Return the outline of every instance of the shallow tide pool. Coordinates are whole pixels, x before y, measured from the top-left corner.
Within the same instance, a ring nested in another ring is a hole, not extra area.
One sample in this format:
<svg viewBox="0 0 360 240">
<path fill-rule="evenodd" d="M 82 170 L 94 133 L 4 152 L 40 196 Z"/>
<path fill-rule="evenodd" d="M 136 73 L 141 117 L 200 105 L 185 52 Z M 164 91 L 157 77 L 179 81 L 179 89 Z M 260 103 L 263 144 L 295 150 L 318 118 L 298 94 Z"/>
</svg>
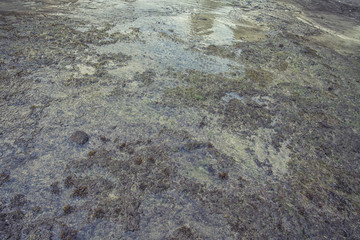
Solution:
<svg viewBox="0 0 360 240">
<path fill-rule="evenodd" d="M 360 5 L 352 0 L 269 1 L 148 0 L 104 1 L 67 0 L 15 1 L 0 0 L 0 239 L 356 239 L 360 237 L 360 180 L 359 176 L 360 138 L 360 39 L 359 35 Z"/>
</svg>

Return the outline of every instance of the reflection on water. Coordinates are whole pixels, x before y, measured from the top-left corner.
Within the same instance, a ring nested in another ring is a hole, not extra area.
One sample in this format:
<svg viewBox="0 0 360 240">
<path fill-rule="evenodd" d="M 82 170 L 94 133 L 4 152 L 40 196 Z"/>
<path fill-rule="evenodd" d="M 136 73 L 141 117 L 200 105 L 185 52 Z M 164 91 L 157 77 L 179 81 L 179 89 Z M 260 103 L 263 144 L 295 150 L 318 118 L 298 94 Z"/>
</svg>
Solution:
<svg viewBox="0 0 360 240">
<path fill-rule="evenodd" d="M 224 45 L 233 43 L 235 40 L 234 33 L 230 27 L 236 25 L 231 20 L 227 18 L 232 8 L 221 2 L 213 1 L 205 0 L 207 1 L 199 1 L 198 5 L 194 12 L 190 16 L 190 21 L 189 26 L 191 35 L 196 36 L 196 35 L 201 36 L 207 41 L 211 44 L 217 44 Z"/>
<path fill-rule="evenodd" d="M 224 58 L 216 56 L 208 56 L 202 53 L 191 51 L 210 45 L 230 45 L 236 41 L 234 31 L 236 25 L 233 20 L 226 17 L 233 7 L 224 2 L 208 1 L 166 1 L 158 0 L 154 1 L 138 0 L 133 2 L 119 3 L 112 2 L 113 6 L 106 13 L 90 9 L 86 10 L 94 14 L 103 21 L 113 24 L 112 28 L 108 32 L 111 34 L 134 34 L 132 33 L 143 34 L 147 37 L 141 41 L 121 42 L 102 46 L 98 48 L 98 53 L 114 53 L 121 52 L 133 56 L 129 64 L 131 68 L 116 69 L 117 73 L 128 71 L 132 72 L 132 69 L 139 69 L 147 67 L 159 69 L 170 69 L 185 70 L 189 69 L 216 73 L 225 72 L 234 66 L 242 68 L 240 63 Z M 116 12 L 120 16 L 125 9 L 135 18 L 128 21 L 117 21 L 112 18 Z M 111 2 L 107 2 L 103 4 L 110 4 Z M 168 36 L 164 40 L 163 36 Z"/>
<path fill-rule="evenodd" d="M 179 37 L 189 39 L 194 38 L 203 42 L 204 45 L 213 44 L 228 45 L 240 40 L 235 34 L 237 23 L 237 19 L 229 16 L 234 7 L 226 2 L 205 0 L 207 1 L 193 1 L 189 0 L 179 1 L 169 0 L 171 1 L 157 0 L 153 1 L 141 0 L 126 2 L 109 1 L 103 2 L 86 2 L 80 3 L 88 7 L 87 12 L 90 16 L 94 16 L 101 21 L 108 21 L 116 23 L 116 19 L 123 15 L 124 11 L 132 13 L 133 22 L 128 24 L 134 27 L 137 27 L 144 31 L 154 31 L 153 23 L 158 23 L 159 25 L 154 27 L 160 31 L 171 29 L 176 33 L 182 35 Z M 97 11 L 98 7 L 104 9 L 104 11 Z"/>
</svg>

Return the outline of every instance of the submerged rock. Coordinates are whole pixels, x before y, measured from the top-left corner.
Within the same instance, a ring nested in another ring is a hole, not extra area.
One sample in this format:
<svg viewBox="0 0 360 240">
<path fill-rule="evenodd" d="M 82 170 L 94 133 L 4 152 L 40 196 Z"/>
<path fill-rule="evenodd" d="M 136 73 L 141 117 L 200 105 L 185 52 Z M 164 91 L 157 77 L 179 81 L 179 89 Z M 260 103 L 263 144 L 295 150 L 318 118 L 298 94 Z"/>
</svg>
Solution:
<svg viewBox="0 0 360 240">
<path fill-rule="evenodd" d="M 82 145 L 88 142 L 89 138 L 88 134 L 83 131 L 77 131 L 73 133 L 70 139 L 70 141 L 76 144 Z"/>
</svg>

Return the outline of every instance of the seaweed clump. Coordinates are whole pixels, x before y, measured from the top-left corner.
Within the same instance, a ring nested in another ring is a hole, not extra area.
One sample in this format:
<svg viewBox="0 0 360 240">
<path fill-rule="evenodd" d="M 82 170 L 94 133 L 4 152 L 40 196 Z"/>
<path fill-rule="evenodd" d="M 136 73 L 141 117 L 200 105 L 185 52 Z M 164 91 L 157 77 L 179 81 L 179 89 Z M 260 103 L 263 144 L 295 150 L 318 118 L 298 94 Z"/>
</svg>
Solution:
<svg viewBox="0 0 360 240">
<path fill-rule="evenodd" d="M 259 84 L 259 86 L 263 87 L 272 82 L 274 77 L 272 73 L 261 69 L 253 70 L 255 69 L 246 69 L 246 77 L 253 82 L 255 82 Z"/>
<path fill-rule="evenodd" d="M 223 180 L 227 180 L 229 177 L 227 172 L 222 172 L 218 174 L 219 178 Z"/>
<path fill-rule="evenodd" d="M 55 182 L 50 185 L 50 189 L 51 193 L 56 194 L 56 195 L 60 193 L 61 191 L 58 185 L 60 183 L 57 181 Z"/>
<path fill-rule="evenodd" d="M 2 186 L 2 185 L 10 180 L 10 175 L 5 172 L 2 172 L 0 175 L 0 186 Z"/>
<path fill-rule="evenodd" d="M 64 179 L 64 184 L 65 188 L 69 188 L 75 185 L 74 178 L 73 180 L 72 176 L 67 176 L 65 180 Z"/>
<path fill-rule="evenodd" d="M 65 215 L 71 214 L 75 209 L 73 206 L 69 205 L 65 205 L 63 208 L 63 211 Z"/>
<path fill-rule="evenodd" d="M 99 207 L 95 209 L 94 212 L 93 217 L 97 219 L 103 218 L 105 215 L 105 211 L 100 207 Z"/>
<path fill-rule="evenodd" d="M 27 201 L 24 194 L 17 194 L 12 197 L 14 198 L 11 198 L 10 203 L 11 208 L 20 207 L 24 206 L 27 202 Z"/>
<path fill-rule="evenodd" d="M 73 197 L 77 197 L 84 198 L 88 195 L 88 188 L 85 186 L 78 186 L 73 192 L 71 196 Z"/>
<path fill-rule="evenodd" d="M 63 224 L 62 230 L 60 235 L 60 239 L 63 240 L 76 240 L 78 239 L 77 234 L 78 234 L 77 230 L 73 229 L 72 228 L 67 226 L 68 225 Z"/>
<path fill-rule="evenodd" d="M 171 237 L 167 238 L 167 240 L 177 240 L 186 239 L 190 240 L 201 239 L 198 235 L 198 234 L 193 231 L 190 226 L 186 225 L 183 225 L 174 231 Z"/>
<path fill-rule="evenodd" d="M 134 76 L 134 80 L 142 82 L 145 86 L 147 86 L 154 82 L 154 78 L 156 77 L 156 73 L 152 70 L 147 70 L 142 73 L 138 73 Z"/>
</svg>

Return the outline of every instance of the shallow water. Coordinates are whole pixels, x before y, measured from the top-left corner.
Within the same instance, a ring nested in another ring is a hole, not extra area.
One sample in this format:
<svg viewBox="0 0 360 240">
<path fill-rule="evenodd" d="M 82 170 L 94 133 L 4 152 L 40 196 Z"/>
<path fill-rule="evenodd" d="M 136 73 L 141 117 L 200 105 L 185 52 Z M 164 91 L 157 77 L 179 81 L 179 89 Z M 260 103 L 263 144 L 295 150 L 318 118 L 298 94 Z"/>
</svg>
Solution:
<svg viewBox="0 0 360 240">
<path fill-rule="evenodd" d="M 1 126 L 0 143 L 0 237 L 6 239 L 260 239 L 269 238 L 356 239 L 359 235 L 359 152 L 360 146 L 359 103 L 359 41 L 358 31 L 360 7 L 353 1 L 326 1 L 324 11 L 314 8 L 319 1 L 298 2 L 248 1 L 146 1 L 65 1 L 0 1 L 0 95 Z M 78 130 L 86 132 L 90 139 L 83 145 L 72 142 L 71 135 Z"/>
</svg>

